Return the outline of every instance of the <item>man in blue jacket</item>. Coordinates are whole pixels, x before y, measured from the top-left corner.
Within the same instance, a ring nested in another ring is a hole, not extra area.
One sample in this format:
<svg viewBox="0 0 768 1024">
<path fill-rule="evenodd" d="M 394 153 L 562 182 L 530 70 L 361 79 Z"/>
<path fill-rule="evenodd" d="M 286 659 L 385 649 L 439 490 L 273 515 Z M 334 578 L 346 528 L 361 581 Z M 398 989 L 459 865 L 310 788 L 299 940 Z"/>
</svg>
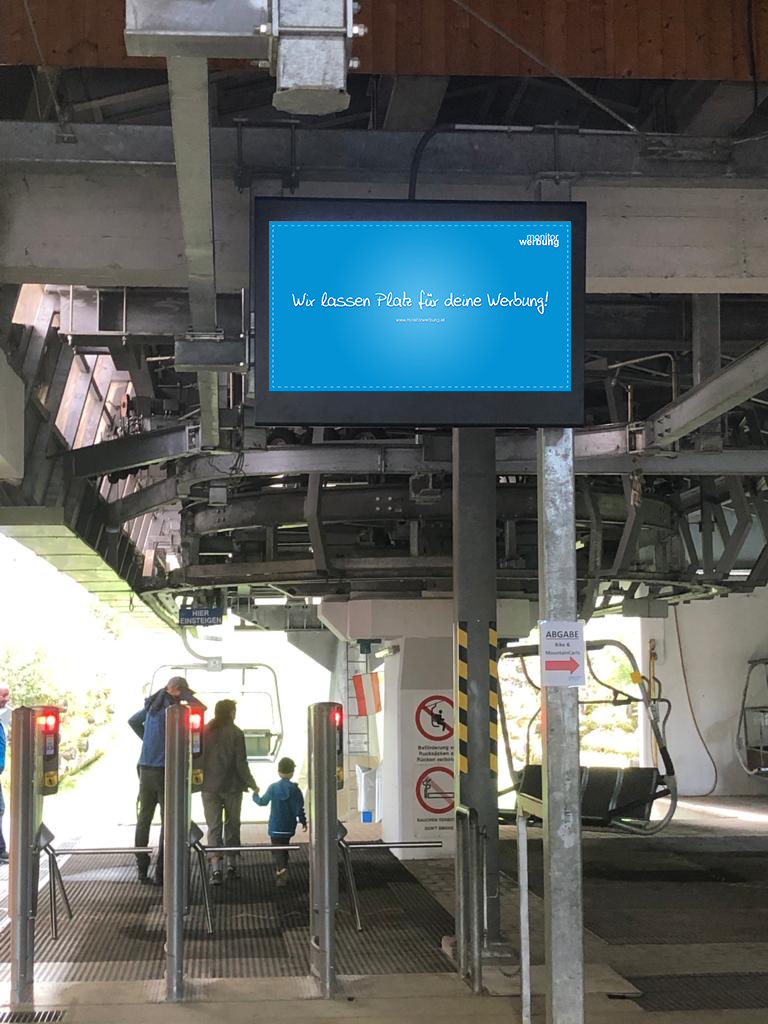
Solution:
<svg viewBox="0 0 768 1024">
<path fill-rule="evenodd" d="M 253 795 L 254 802 L 261 806 L 271 805 L 268 827 L 268 832 L 273 846 L 287 846 L 295 834 L 298 821 L 306 832 L 307 826 L 303 796 L 298 785 L 291 781 L 295 770 L 295 764 L 291 758 L 285 757 L 278 762 L 279 781 L 270 785 L 262 797 L 257 787 Z M 289 855 L 287 850 L 277 850 L 272 854 L 276 869 L 276 885 L 282 888 L 287 882 L 287 870 Z"/>
<path fill-rule="evenodd" d="M 128 723 L 143 742 L 138 764 L 139 784 L 138 814 L 135 835 L 135 847 L 146 847 L 149 842 L 150 829 L 156 808 L 160 805 L 161 829 L 153 884 L 161 886 L 163 882 L 163 831 L 162 824 L 164 804 L 165 743 L 166 709 L 174 704 L 184 702 L 203 711 L 205 707 L 194 695 L 185 678 L 177 676 L 170 679 L 165 688 L 145 699 L 144 707 L 131 717 Z M 149 881 L 150 856 L 146 853 L 136 853 L 139 882 L 146 885 Z"/>
</svg>

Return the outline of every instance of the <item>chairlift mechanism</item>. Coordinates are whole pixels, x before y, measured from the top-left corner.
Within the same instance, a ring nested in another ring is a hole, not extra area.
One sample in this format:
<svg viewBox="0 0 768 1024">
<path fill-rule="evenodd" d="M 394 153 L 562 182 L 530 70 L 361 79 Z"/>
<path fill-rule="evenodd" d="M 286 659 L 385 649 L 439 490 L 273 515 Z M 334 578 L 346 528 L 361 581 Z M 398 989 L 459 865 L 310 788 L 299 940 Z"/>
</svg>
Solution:
<svg viewBox="0 0 768 1024">
<path fill-rule="evenodd" d="M 162 665 L 154 671 L 151 681 L 145 689 L 145 694 L 153 693 L 159 684 L 157 676 L 198 674 L 205 673 L 205 684 L 198 687 L 205 694 L 220 694 L 220 699 L 231 698 L 243 702 L 246 696 L 260 695 L 267 699 L 269 707 L 269 725 L 252 725 L 247 716 L 247 708 L 239 723 L 245 736 L 246 751 L 249 764 L 274 763 L 277 759 L 283 740 L 284 730 L 277 675 L 272 667 L 263 663 L 225 663 L 219 659 L 207 658 L 195 663 Z M 240 690 L 234 693 L 231 685 L 217 687 L 211 683 L 217 674 L 235 671 L 240 673 Z M 271 686 L 266 690 L 262 684 L 254 686 L 247 678 L 248 673 L 257 670 L 264 670 L 271 676 Z"/>
<path fill-rule="evenodd" d="M 670 701 L 662 696 L 660 681 L 654 676 L 652 681 L 641 675 L 632 651 L 619 641 L 602 640 L 586 642 L 587 652 L 612 647 L 618 648 L 630 662 L 634 681 L 640 689 L 640 697 L 626 693 L 600 680 L 588 662 L 589 672 L 597 683 L 612 692 L 611 704 L 643 703 L 647 711 L 649 724 L 655 739 L 663 769 L 634 767 L 627 768 L 593 767 L 581 766 L 582 821 L 585 827 L 615 827 L 621 830 L 643 835 L 657 834 L 671 821 L 677 806 L 677 785 L 674 768 L 667 746 L 666 726 L 671 710 Z M 523 771 L 511 773 L 514 781 L 513 790 L 530 798 L 534 804 L 542 800 L 541 765 L 531 764 L 527 755 Z M 519 645 L 506 649 L 504 655 L 520 659 L 528 683 L 538 690 L 526 669 L 525 659 L 539 654 L 539 645 Z M 662 820 L 651 822 L 650 816 L 653 803 L 661 798 L 669 798 L 669 807 Z M 530 750 L 530 731 L 540 714 L 540 708 L 528 724 L 527 752 Z M 768 717 L 766 723 L 766 774 L 768 774 Z M 512 768 L 511 752 L 505 733 L 508 761 Z M 580 704 L 604 703 L 598 700 L 582 700 Z M 500 714 L 505 715 L 500 694 Z M 652 682 L 657 685 L 657 693 L 653 693 Z M 666 709 L 662 715 L 660 708 L 663 704 Z"/>
</svg>

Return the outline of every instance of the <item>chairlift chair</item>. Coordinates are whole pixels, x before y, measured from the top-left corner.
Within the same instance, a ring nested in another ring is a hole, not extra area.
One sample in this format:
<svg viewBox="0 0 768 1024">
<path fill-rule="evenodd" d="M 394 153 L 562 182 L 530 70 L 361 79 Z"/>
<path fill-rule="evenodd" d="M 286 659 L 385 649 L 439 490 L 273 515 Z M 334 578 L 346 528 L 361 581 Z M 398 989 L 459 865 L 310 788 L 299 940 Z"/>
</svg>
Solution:
<svg viewBox="0 0 768 1024">
<path fill-rule="evenodd" d="M 747 673 L 741 700 L 735 739 L 735 744 L 737 757 L 744 771 L 751 776 L 768 777 L 768 703 L 758 704 L 747 704 L 753 674 L 759 667 L 763 669 L 766 692 L 764 700 L 768 702 L 768 657 L 749 660 Z"/>
<path fill-rule="evenodd" d="M 155 692 L 162 680 L 174 675 L 181 675 L 188 679 L 192 688 L 206 703 L 228 698 L 238 701 L 238 724 L 244 733 L 247 757 L 250 764 L 273 763 L 277 760 L 283 741 L 284 730 L 277 675 L 271 666 L 261 663 L 227 663 L 214 659 L 205 659 L 195 663 L 164 665 L 158 667 L 146 689 L 150 693 Z M 263 683 L 263 673 L 267 673 L 268 683 Z M 262 679 L 253 678 L 257 672 Z"/>
<path fill-rule="evenodd" d="M 633 834 L 649 835 L 658 833 L 672 820 L 677 806 L 677 787 L 674 766 L 668 751 L 666 739 L 666 726 L 671 709 L 670 702 L 662 696 L 660 682 L 654 677 L 657 688 L 655 695 L 650 681 L 642 675 L 632 652 L 618 640 L 587 641 L 587 652 L 616 646 L 627 658 L 631 667 L 633 680 L 640 689 L 640 697 L 628 694 L 598 679 L 588 661 L 590 673 L 597 683 L 613 693 L 612 704 L 642 703 L 646 708 L 649 723 L 657 745 L 661 764 L 660 768 L 630 767 L 581 767 L 582 824 L 589 828 L 613 827 Z M 515 791 L 530 798 L 533 805 L 539 804 L 543 798 L 542 765 L 529 763 L 529 757 L 522 771 L 512 773 Z M 515 645 L 503 652 L 507 656 L 520 659 L 527 682 L 538 690 L 527 670 L 525 659 L 539 654 L 538 645 Z M 651 821 L 651 812 L 654 801 L 669 798 L 669 808 L 659 821 Z M 540 714 L 540 708 L 529 723 L 527 749 L 530 750 L 530 730 Z M 511 753 L 505 728 L 504 737 L 509 763 L 512 769 Z M 766 774 L 768 774 L 768 742 L 766 748 Z M 500 715 L 505 715 L 500 694 Z M 597 701 L 584 700 L 580 704 L 601 703 Z M 765 735 L 768 741 L 768 721 Z"/>
</svg>

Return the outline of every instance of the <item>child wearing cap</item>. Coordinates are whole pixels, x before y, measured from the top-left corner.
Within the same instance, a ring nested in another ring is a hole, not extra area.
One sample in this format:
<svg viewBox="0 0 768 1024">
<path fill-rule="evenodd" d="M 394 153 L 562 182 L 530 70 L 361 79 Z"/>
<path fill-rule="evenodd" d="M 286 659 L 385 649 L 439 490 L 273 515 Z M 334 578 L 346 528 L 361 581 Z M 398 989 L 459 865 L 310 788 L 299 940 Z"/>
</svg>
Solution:
<svg viewBox="0 0 768 1024">
<path fill-rule="evenodd" d="M 253 801 L 260 806 L 271 805 L 268 829 L 268 833 L 273 846 L 287 846 L 295 834 L 298 821 L 306 833 L 307 827 L 303 796 L 298 785 L 291 781 L 296 767 L 292 758 L 284 757 L 278 763 L 279 781 L 271 784 L 262 796 L 257 787 L 253 794 Z M 282 888 L 287 882 L 287 871 L 289 855 L 287 850 L 275 850 L 273 856 L 276 872 L 276 885 Z"/>
</svg>

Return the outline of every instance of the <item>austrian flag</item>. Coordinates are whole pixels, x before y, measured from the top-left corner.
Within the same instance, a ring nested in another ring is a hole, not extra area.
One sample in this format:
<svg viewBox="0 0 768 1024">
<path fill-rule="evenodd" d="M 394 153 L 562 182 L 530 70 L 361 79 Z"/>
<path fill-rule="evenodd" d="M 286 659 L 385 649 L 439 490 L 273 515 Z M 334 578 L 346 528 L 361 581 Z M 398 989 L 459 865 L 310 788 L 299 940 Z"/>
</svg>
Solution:
<svg viewBox="0 0 768 1024">
<path fill-rule="evenodd" d="M 370 716 L 382 710 L 379 672 L 365 674 L 354 674 L 352 679 L 357 703 L 357 716 Z"/>
</svg>

